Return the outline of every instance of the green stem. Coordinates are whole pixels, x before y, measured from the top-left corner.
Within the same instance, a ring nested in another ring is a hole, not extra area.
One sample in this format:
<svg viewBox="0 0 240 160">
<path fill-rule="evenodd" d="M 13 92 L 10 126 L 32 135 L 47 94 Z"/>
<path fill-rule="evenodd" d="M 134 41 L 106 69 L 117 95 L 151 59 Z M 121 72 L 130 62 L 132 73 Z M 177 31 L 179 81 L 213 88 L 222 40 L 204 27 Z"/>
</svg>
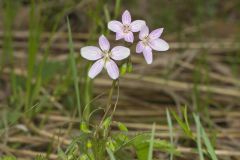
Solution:
<svg viewBox="0 0 240 160">
<path fill-rule="evenodd" d="M 115 83 L 116 85 L 117 80 L 113 80 L 111 88 L 109 94 L 107 104 L 106 108 L 107 107 L 108 107 L 107 110 L 108 111 L 110 109 L 111 105 L 112 98 L 114 89 L 115 87 Z"/>
<path fill-rule="evenodd" d="M 111 118 L 112 118 L 116 110 L 117 104 L 118 104 L 119 94 L 119 80 L 116 82 L 118 82 L 117 87 L 117 97 L 113 110 L 111 114 Z"/>
<path fill-rule="evenodd" d="M 113 80 L 111 88 L 109 94 L 106 107 L 106 110 L 100 124 L 100 127 L 108 114 L 111 107 L 111 103 L 114 90 L 117 80 Z"/>
</svg>

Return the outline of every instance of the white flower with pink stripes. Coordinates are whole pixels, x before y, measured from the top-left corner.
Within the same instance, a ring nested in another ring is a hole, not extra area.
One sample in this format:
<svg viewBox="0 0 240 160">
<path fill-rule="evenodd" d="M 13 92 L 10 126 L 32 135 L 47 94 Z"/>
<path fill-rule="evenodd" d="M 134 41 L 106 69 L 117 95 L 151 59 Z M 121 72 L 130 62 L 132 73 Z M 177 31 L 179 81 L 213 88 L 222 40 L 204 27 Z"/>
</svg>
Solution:
<svg viewBox="0 0 240 160">
<path fill-rule="evenodd" d="M 146 25 L 145 21 L 141 20 L 136 20 L 132 22 L 131 17 L 131 16 L 128 10 L 126 10 L 122 15 L 122 22 L 117 21 L 115 20 L 111 21 L 108 23 L 108 27 L 111 31 L 116 32 L 116 40 L 124 39 L 125 41 L 133 43 L 134 39 L 133 31 L 134 32 L 139 32 L 143 26 L 144 27 Z"/>
<path fill-rule="evenodd" d="M 130 49 L 126 47 L 121 46 L 117 46 L 113 48 L 110 51 L 110 46 L 109 42 L 105 36 L 103 35 L 99 37 L 99 44 L 100 48 L 95 46 L 88 46 L 81 48 L 81 56 L 91 61 L 96 61 L 91 67 L 88 73 L 88 76 L 93 79 L 94 78 L 101 72 L 103 68 L 105 68 L 112 79 L 117 79 L 119 76 L 119 70 L 117 64 L 113 61 L 115 60 L 117 61 L 122 60 L 126 58 L 130 55 Z"/>
<path fill-rule="evenodd" d="M 142 41 L 139 41 L 136 47 L 136 52 L 139 53 L 143 53 L 143 55 L 145 59 L 148 64 L 151 64 L 153 60 L 152 50 L 161 51 L 165 51 L 169 49 L 169 46 L 167 42 L 160 38 L 161 35 L 163 31 L 163 28 L 161 28 L 154 30 L 149 34 L 149 28 L 146 26 L 142 28 L 139 35 L 139 39 Z"/>
</svg>

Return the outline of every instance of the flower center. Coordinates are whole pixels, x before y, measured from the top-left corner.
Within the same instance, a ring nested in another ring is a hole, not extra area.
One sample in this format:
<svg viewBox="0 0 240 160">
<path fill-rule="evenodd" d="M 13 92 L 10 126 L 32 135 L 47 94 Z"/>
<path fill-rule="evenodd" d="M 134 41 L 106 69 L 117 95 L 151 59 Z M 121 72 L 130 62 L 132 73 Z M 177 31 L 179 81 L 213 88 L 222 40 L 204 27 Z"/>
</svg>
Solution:
<svg viewBox="0 0 240 160">
<path fill-rule="evenodd" d="M 145 46 L 148 46 L 149 44 L 150 39 L 147 35 L 146 37 L 144 37 L 142 41 Z"/>
<path fill-rule="evenodd" d="M 129 33 L 127 32 L 131 31 L 131 29 L 129 25 L 124 25 L 123 28 L 123 32 L 125 33 Z"/>
<path fill-rule="evenodd" d="M 104 57 L 104 61 L 106 61 L 110 59 L 111 52 L 107 51 L 102 51 Z"/>
</svg>

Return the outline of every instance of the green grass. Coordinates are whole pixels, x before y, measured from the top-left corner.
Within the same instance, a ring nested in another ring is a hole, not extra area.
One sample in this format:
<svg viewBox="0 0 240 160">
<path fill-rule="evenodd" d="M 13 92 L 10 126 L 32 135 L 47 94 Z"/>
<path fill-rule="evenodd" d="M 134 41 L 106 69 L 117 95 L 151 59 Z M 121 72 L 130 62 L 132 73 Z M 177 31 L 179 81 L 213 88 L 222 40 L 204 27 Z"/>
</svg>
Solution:
<svg viewBox="0 0 240 160">
<path fill-rule="evenodd" d="M 29 32 L 28 51 L 28 55 L 27 74 L 26 87 L 25 106 L 25 111 L 33 105 L 33 96 L 34 90 L 38 88 L 38 85 L 33 85 L 32 83 L 35 76 L 34 72 L 36 65 L 36 56 L 39 48 L 40 36 L 42 28 L 41 26 L 39 13 L 35 10 L 36 5 L 34 1 L 31 1 L 30 16 L 30 27 Z M 32 115 L 27 115 L 30 116 Z"/>
<path fill-rule="evenodd" d="M 204 160 L 202 146 L 202 139 L 204 143 L 204 144 L 206 147 L 206 149 L 212 160 L 216 160 L 218 159 L 216 155 L 213 147 L 209 139 L 207 134 L 206 133 L 204 128 L 203 128 L 199 118 L 199 116 L 195 115 L 194 116 L 195 122 L 197 126 L 197 139 L 198 151 L 200 159 L 200 160 Z"/>
<path fill-rule="evenodd" d="M 72 35 L 71 31 L 70 22 L 69 24 L 69 20 L 67 17 L 68 33 L 69 42 L 70 56 L 71 66 L 74 82 L 75 91 L 76 95 L 78 112 L 80 118 L 82 118 L 82 111 L 81 107 L 80 98 L 79 86 L 78 82 L 79 83 L 77 71 L 77 66 L 75 60 L 75 55 L 74 57 L 75 53 L 73 47 Z"/>
<path fill-rule="evenodd" d="M 200 160 L 204 160 L 203 152 L 202 147 L 202 142 L 201 137 L 202 139 L 201 128 L 201 124 L 200 123 L 199 116 L 194 115 L 194 117 L 196 125 L 197 131 L 196 129 L 197 135 L 197 144 L 199 156 Z"/>
<path fill-rule="evenodd" d="M 155 122 L 152 127 L 151 138 L 149 144 L 148 158 L 148 160 L 152 160 L 153 158 L 153 150 L 154 142 L 155 128 Z"/>
<path fill-rule="evenodd" d="M 168 109 L 166 110 L 167 118 L 167 119 L 169 130 L 170 141 L 172 145 L 174 145 L 173 138 L 173 129 L 171 116 Z M 173 153 L 170 153 L 170 160 L 173 160 Z"/>
</svg>

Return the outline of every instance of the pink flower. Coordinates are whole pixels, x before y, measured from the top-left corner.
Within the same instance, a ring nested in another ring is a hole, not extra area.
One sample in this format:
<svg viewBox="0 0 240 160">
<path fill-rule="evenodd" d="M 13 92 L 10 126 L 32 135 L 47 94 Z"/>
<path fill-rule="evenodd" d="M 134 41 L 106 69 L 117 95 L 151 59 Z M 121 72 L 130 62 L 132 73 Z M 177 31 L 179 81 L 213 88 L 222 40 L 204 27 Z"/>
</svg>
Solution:
<svg viewBox="0 0 240 160">
<path fill-rule="evenodd" d="M 118 21 L 114 20 L 109 22 L 108 25 L 108 27 L 111 31 L 116 32 L 116 40 L 119 40 L 124 38 L 125 41 L 133 43 L 134 39 L 133 32 L 138 32 L 140 31 L 142 27 L 146 25 L 145 21 L 141 20 L 136 20 L 132 22 L 131 21 L 131 16 L 129 12 L 129 11 L 126 10 L 122 15 L 122 23 Z"/>
<path fill-rule="evenodd" d="M 93 79 L 95 77 L 101 72 L 103 68 L 105 68 L 112 79 L 117 79 L 119 76 L 119 70 L 117 64 L 112 60 L 117 60 L 115 61 L 121 60 L 127 58 L 130 54 L 130 49 L 122 46 L 118 46 L 114 47 L 110 52 L 110 46 L 109 42 L 105 36 L 103 35 L 99 37 L 99 44 L 100 48 L 93 46 L 88 46 L 81 48 L 81 56 L 89 60 L 93 61 L 97 60 L 96 61 L 91 67 L 88 73 L 88 76 Z"/>
<path fill-rule="evenodd" d="M 167 42 L 162 39 L 159 38 L 161 35 L 163 31 L 163 28 L 161 28 L 154 30 L 149 34 L 149 28 L 146 26 L 142 28 L 140 32 L 139 37 L 141 41 L 139 42 L 138 43 L 136 47 L 136 52 L 139 53 L 143 52 L 144 57 L 147 63 L 150 64 L 151 64 L 153 59 L 152 50 L 161 51 L 165 51 L 169 49 L 169 46 Z"/>
</svg>

